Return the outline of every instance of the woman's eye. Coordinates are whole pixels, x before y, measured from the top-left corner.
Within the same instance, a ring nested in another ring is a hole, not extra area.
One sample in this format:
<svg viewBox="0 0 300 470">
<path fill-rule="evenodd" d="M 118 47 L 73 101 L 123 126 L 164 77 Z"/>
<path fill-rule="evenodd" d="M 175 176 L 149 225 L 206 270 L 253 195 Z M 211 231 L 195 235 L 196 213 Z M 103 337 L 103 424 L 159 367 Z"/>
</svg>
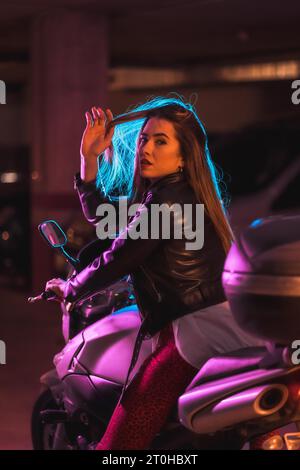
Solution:
<svg viewBox="0 0 300 470">
<path fill-rule="evenodd" d="M 142 144 L 146 143 L 148 140 L 145 136 L 141 136 L 139 140 L 139 143 Z M 162 145 L 166 144 L 167 143 L 163 140 L 159 139 L 155 141 L 155 144 Z"/>
</svg>

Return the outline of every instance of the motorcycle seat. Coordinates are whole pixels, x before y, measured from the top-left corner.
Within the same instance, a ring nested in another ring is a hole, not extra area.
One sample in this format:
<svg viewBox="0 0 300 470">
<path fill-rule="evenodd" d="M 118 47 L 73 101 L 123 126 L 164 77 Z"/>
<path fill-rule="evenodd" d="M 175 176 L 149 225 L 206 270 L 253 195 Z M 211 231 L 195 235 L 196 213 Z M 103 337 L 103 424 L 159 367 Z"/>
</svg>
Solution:
<svg viewBox="0 0 300 470">
<path fill-rule="evenodd" d="M 212 357 L 204 364 L 186 390 L 187 391 L 200 385 L 209 382 L 211 382 L 245 372 L 257 369 L 267 353 L 267 349 L 262 346 L 257 347 L 252 347 L 239 349 L 223 355 Z"/>
</svg>

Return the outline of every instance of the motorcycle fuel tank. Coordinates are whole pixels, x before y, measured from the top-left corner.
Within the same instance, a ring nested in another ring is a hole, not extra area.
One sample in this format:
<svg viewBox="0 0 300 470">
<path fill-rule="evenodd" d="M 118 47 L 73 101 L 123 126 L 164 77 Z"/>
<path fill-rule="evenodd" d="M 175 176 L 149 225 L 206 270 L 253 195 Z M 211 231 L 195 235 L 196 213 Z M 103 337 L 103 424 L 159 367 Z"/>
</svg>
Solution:
<svg viewBox="0 0 300 470">
<path fill-rule="evenodd" d="M 69 374 L 75 373 L 88 374 L 96 377 L 100 377 L 115 383 L 124 383 L 130 363 L 135 341 L 140 325 L 140 319 L 136 308 L 130 307 L 112 314 L 100 320 L 88 327 L 81 333 L 75 336 L 60 353 L 55 356 L 55 364 L 59 377 L 62 378 Z M 151 340 L 145 340 L 142 345 L 138 361 L 132 372 L 133 376 L 147 356 L 152 352 L 152 347 Z"/>
<path fill-rule="evenodd" d="M 91 375 L 98 376 L 117 383 L 124 383 L 130 363 L 135 341 L 140 325 L 140 319 L 136 309 L 124 309 L 123 313 L 118 312 L 108 316 L 90 326 L 83 331 L 84 345 L 77 357 L 80 364 L 88 370 Z M 132 373 L 133 375 L 139 369 L 143 361 L 148 357 L 152 350 L 151 340 L 145 340 L 142 345 L 138 361 Z"/>
</svg>

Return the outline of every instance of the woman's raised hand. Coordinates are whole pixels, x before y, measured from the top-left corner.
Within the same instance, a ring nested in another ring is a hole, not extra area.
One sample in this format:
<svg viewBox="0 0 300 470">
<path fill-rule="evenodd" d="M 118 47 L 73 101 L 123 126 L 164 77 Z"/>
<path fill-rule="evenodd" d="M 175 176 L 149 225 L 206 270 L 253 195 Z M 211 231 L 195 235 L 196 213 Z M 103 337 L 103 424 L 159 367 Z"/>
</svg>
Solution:
<svg viewBox="0 0 300 470">
<path fill-rule="evenodd" d="M 108 128 L 108 124 L 112 121 L 113 115 L 110 109 L 106 109 L 105 113 L 101 108 L 92 107 L 91 112 L 85 112 L 86 122 L 86 127 L 83 133 L 80 150 L 81 158 L 81 177 L 85 182 L 90 181 L 96 178 L 98 166 L 97 161 L 97 157 L 109 147 L 110 147 L 114 131 L 114 126 Z"/>
</svg>

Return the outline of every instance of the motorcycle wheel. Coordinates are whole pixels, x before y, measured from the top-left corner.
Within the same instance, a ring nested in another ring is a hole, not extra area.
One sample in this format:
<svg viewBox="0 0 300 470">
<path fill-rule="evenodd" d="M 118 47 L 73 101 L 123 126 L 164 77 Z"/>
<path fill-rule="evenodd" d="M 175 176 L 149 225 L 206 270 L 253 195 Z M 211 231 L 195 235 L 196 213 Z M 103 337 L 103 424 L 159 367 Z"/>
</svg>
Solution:
<svg viewBox="0 0 300 470">
<path fill-rule="evenodd" d="M 50 390 L 46 388 L 40 395 L 36 401 L 33 408 L 31 420 L 31 436 L 32 440 L 33 450 L 53 450 L 53 442 L 57 424 L 46 424 L 42 422 L 40 415 L 42 411 L 51 409 L 52 410 L 57 410 L 59 409 L 56 403 Z"/>
</svg>

